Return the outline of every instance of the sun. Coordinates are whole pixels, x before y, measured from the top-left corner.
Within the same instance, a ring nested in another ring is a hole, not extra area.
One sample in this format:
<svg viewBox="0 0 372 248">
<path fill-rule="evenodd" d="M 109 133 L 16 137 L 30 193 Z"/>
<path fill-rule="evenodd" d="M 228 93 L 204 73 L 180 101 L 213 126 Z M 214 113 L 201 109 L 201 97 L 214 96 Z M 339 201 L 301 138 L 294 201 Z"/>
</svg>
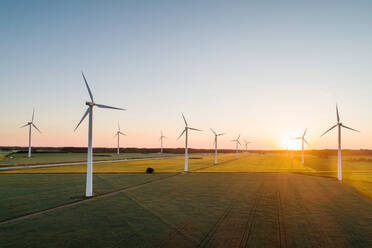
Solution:
<svg viewBox="0 0 372 248">
<path fill-rule="evenodd" d="M 288 149 L 289 150 L 301 150 L 301 140 L 298 139 L 298 140 L 291 139 L 291 137 L 286 136 L 281 139 L 281 148 L 284 150 Z"/>
</svg>

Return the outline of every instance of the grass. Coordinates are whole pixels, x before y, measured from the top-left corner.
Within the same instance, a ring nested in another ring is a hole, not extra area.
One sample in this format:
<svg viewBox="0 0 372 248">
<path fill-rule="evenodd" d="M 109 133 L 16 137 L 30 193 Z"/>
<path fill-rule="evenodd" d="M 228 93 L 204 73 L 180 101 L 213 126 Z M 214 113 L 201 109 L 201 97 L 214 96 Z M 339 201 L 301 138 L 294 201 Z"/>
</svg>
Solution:
<svg viewBox="0 0 372 248">
<path fill-rule="evenodd" d="M 84 199 L 85 185 L 85 175 L 81 174 L 68 175 L 66 174 L 38 174 L 34 175 L 26 174 L 20 174 L 18 175 L 0 175 L 0 221 L 7 219 L 50 208 L 63 204 Z M 169 176 L 169 174 L 143 175 L 144 174 L 127 174 L 123 175 L 117 174 L 95 174 L 93 178 L 94 186 L 94 194 L 98 195 L 134 185 Z"/>
<path fill-rule="evenodd" d="M 302 166 L 299 155 L 293 159 L 283 155 L 275 155 L 271 154 L 263 155 L 252 154 L 248 155 L 240 154 L 238 160 L 235 159 L 235 154 L 224 154 L 219 156 L 219 165 L 213 166 L 214 156 L 208 156 L 199 157 L 195 155 L 191 156 L 189 163 L 189 170 L 196 172 L 212 172 L 216 173 L 227 172 L 277 172 L 296 173 L 335 178 L 337 175 L 337 157 L 331 156 L 327 159 L 309 155 L 305 157 L 305 164 Z M 149 167 L 155 168 L 155 173 L 169 173 L 182 172 L 184 169 L 184 158 L 180 157 L 172 158 L 145 161 L 131 161 L 94 164 L 93 169 L 94 173 L 143 173 Z M 358 157 L 345 156 L 343 163 L 343 182 L 348 184 L 354 187 L 362 193 L 372 198 L 372 161 L 365 159 L 362 160 Z M 26 169 L 14 170 L 0 171 L 0 173 L 54 173 L 86 173 L 86 165 L 81 165 L 75 165 L 59 167 Z"/>
<path fill-rule="evenodd" d="M 35 152 L 37 153 L 32 153 L 32 157 L 29 159 L 27 153 L 14 153 L 8 154 L 4 153 L 0 153 L 0 166 L 15 166 L 22 165 L 45 164 L 52 163 L 75 162 L 82 162 L 87 160 L 87 156 L 86 153 L 39 153 Z M 171 154 L 149 153 L 148 154 L 142 153 L 124 153 L 120 154 L 112 153 L 95 153 L 93 159 L 97 161 L 108 160 L 117 160 L 131 158 L 143 158 L 154 157 L 175 156 L 175 154 Z"/>
<path fill-rule="evenodd" d="M 184 157 L 153 160 L 100 163 L 94 164 L 94 193 L 105 197 L 84 201 L 86 165 L 0 171 L 0 247 L 149 247 L 206 247 L 233 246 L 277 247 L 281 246 L 304 247 L 372 247 L 372 199 L 362 195 L 372 196 L 372 161 L 367 157 L 343 157 L 343 183 L 336 182 L 337 157 L 321 158 L 313 156 L 305 156 L 305 165 L 301 164 L 300 157 L 291 158 L 281 155 L 239 154 L 239 159 L 235 160 L 235 154 L 220 155 L 218 166 L 213 165 L 214 156 L 192 156 L 189 161 L 189 168 L 192 173 L 183 174 Z M 58 209 L 15 222 L 1 225 L 2 221 L 67 204 L 78 201 L 77 205 Z M 155 168 L 155 174 L 144 174 L 147 167 Z M 111 195 L 105 193 L 124 190 Z"/>
<path fill-rule="evenodd" d="M 350 187 L 341 185 L 334 180 L 325 178 L 283 173 L 188 173 L 175 176 L 124 191 L 114 195 L 85 202 L 12 223 L 0 225 L 0 247 L 157 247 L 295 247 L 372 247 L 371 231 L 372 227 L 372 200 L 359 194 Z M 62 185 L 70 177 L 75 177 L 79 175 L 62 175 L 58 174 L 40 187 L 40 191 L 47 190 L 55 185 Z M 118 174 L 116 178 L 106 178 L 106 183 L 111 184 L 115 181 L 128 181 L 127 174 Z M 2 181 L 7 177 L 36 176 L 38 175 L 0 175 Z M 156 175 L 137 175 L 138 179 Z M 75 179 L 76 184 L 80 184 L 79 179 Z M 5 209 L 1 203 L 1 212 Z"/>
</svg>

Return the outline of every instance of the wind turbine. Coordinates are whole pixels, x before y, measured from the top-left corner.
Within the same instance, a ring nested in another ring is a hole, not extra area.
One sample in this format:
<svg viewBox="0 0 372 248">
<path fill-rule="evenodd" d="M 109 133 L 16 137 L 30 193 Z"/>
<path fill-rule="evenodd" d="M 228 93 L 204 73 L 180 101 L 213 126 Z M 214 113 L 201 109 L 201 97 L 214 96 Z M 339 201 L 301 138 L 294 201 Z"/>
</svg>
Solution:
<svg viewBox="0 0 372 248">
<path fill-rule="evenodd" d="M 113 136 L 116 137 L 117 135 L 117 153 L 119 156 L 120 150 L 120 135 L 126 136 L 126 134 L 125 134 L 120 131 L 120 126 L 118 122 L 118 130 L 117 130 L 115 135 Z"/>
<path fill-rule="evenodd" d="M 253 142 L 248 142 L 248 141 L 244 139 L 245 149 L 247 155 L 248 153 L 248 144 L 252 143 Z"/>
<path fill-rule="evenodd" d="M 216 165 L 218 163 L 217 158 L 217 148 L 218 150 L 217 145 L 217 137 L 220 136 L 225 135 L 225 133 L 223 133 L 217 134 L 211 127 L 211 130 L 215 136 L 214 140 L 215 152 L 215 157 L 214 164 Z"/>
<path fill-rule="evenodd" d="M 238 159 L 238 146 L 242 144 L 239 142 L 240 134 L 239 134 L 236 140 L 231 140 L 232 142 L 236 142 L 236 159 Z"/>
<path fill-rule="evenodd" d="M 302 143 L 302 164 L 304 164 L 304 144 L 305 142 L 308 146 L 310 144 L 306 141 L 305 137 L 307 130 L 307 128 L 306 128 L 302 136 L 300 137 L 296 137 L 291 139 L 301 139 Z"/>
<path fill-rule="evenodd" d="M 183 131 L 177 139 L 178 140 L 185 132 L 185 164 L 184 171 L 187 172 L 188 172 L 188 130 L 203 131 L 198 129 L 189 127 L 187 122 L 182 112 L 182 116 L 185 123 L 185 127 Z"/>
<path fill-rule="evenodd" d="M 76 130 L 89 113 L 89 119 L 88 140 L 88 145 L 87 162 L 87 166 L 86 187 L 86 192 L 85 197 L 89 197 L 93 196 L 93 192 L 92 181 L 93 180 L 92 175 L 92 140 L 93 118 L 93 108 L 96 106 L 100 108 L 104 108 L 120 110 L 125 110 L 125 109 L 108 106 L 107 105 L 97 104 L 94 101 L 93 96 L 83 72 L 81 72 L 91 100 L 91 102 L 87 102 L 85 103 L 88 107 L 86 111 L 78 124 L 75 129 Z"/>
<path fill-rule="evenodd" d="M 341 156 L 341 127 L 348 129 L 349 129 L 356 132 L 361 132 L 359 131 L 354 129 L 346 126 L 341 122 L 340 123 L 340 119 L 337 104 L 336 105 L 337 123 L 321 135 L 321 137 L 327 133 L 331 130 L 336 127 L 338 127 L 338 158 L 337 177 L 340 182 L 342 179 L 342 173 Z"/>
<path fill-rule="evenodd" d="M 29 122 L 26 124 L 20 127 L 22 128 L 28 126 L 29 126 L 29 139 L 28 154 L 28 158 L 32 157 L 31 156 L 31 135 L 32 127 L 34 127 L 40 134 L 41 132 L 36 126 L 34 123 L 34 114 L 35 110 L 33 108 L 32 118 L 31 122 Z"/>
<path fill-rule="evenodd" d="M 163 153 L 163 139 L 166 138 L 164 139 L 168 138 L 162 134 L 164 133 L 161 131 L 161 135 L 159 139 L 161 144 L 161 149 L 160 153 Z"/>
</svg>

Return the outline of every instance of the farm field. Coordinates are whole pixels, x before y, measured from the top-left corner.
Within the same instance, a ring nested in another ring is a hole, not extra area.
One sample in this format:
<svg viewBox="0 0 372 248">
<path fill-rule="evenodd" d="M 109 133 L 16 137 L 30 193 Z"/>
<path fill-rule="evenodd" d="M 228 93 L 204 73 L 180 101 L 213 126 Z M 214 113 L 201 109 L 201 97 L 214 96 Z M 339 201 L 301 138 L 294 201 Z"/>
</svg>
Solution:
<svg viewBox="0 0 372 248">
<path fill-rule="evenodd" d="M 52 163 L 75 162 L 82 162 L 86 161 L 87 157 L 87 153 L 57 153 L 48 152 L 44 153 L 33 153 L 31 158 L 27 158 L 27 153 L 14 153 L 8 155 L 5 153 L 0 153 L 0 166 L 15 166 L 22 165 L 45 164 Z M 116 160 L 132 158 L 165 157 L 175 156 L 175 154 L 146 153 L 123 153 L 119 154 L 113 153 L 95 153 L 93 159 L 97 161 L 112 160 Z"/>
<path fill-rule="evenodd" d="M 106 185 L 116 185 L 125 181 L 130 184 L 144 177 L 168 176 L 152 182 L 129 188 L 99 197 L 9 223 L 0 222 L 0 247 L 161 247 L 305 247 L 372 247 L 372 200 L 360 194 L 351 187 L 341 184 L 330 178 L 284 173 L 194 173 L 170 175 L 164 174 L 149 175 L 137 174 L 138 178 L 129 179 L 130 174 L 120 174 L 110 175 L 115 177 L 103 177 Z M 0 175 L 2 183 L 2 194 L 11 188 L 16 188 L 16 179 L 7 177 L 38 176 L 34 182 L 46 181 L 40 184 L 33 200 L 37 201 L 39 191 L 58 197 L 55 191 L 47 192 L 52 188 L 63 184 L 70 177 L 76 177 L 69 180 L 70 188 L 77 187 L 64 195 L 78 195 L 83 193 L 83 188 L 77 174 L 63 175 L 58 174 L 50 180 L 45 179 L 50 175 L 20 174 L 10 175 Z M 11 206 L 3 206 L 7 202 L 17 198 L 11 198 L 14 192 L 4 196 L 0 205 L 2 212 Z M 31 194 L 23 197 L 20 193 L 18 197 L 32 199 Z M 103 190 L 108 186 L 95 186 Z"/>
<path fill-rule="evenodd" d="M 331 156 L 328 158 L 321 158 L 314 156 L 305 156 L 305 165 L 301 164 L 299 155 L 292 159 L 284 155 L 266 154 L 267 155 L 252 154 L 246 155 L 241 153 L 238 160 L 235 159 L 235 154 L 224 154 L 219 156 L 219 165 L 213 166 L 214 156 L 205 156 L 191 155 L 189 162 L 189 167 L 192 172 L 203 172 L 216 173 L 227 172 L 231 173 L 242 172 L 278 172 L 299 173 L 311 175 L 336 178 L 337 169 L 337 157 Z M 93 169 L 94 173 L 143 173 L 149 167 L 154 168 L 156 173 L 164 172 L 168 173 L 183 172 L 184 168 L 184 158 L 180 157 L 147 161 L 133 161 L 102 163 L 94 164 Z M 372 160 L 362 159 L 360 157 L 344 156 L 343 161 L 343 183 L 347 183 L 354 187 L 362 193 L 372 198 Z M 0 173 L 60 173 L 86 173 L 86 165 L 81 164 L 79 165 L 72 165 L 60 167 L 24 169 L 0 171 Z"/>
</svg>

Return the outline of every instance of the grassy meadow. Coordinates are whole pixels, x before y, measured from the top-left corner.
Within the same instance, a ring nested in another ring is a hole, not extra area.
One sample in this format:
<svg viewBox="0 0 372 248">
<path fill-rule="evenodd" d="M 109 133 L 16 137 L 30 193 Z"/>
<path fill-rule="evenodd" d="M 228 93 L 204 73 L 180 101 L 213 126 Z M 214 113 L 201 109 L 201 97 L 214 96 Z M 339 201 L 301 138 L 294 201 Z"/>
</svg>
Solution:
<svg viewBox="0 0 372 248">
<path fill-rule="evenodd" d="M 372 241 L 370 233 L 372 226 L 372 200 L 363 196 L 350 187 L 341 186 L 333 179 L 286 173 L 191 173 L 171 175 L 147 184 L 127 188 L 102 198 L 96 198 L 9 223 L 0 222 L 0 247 L 163 247 L 353 247 L 371 247 Z M 17 181 L 8 177 L 35 177 L 37 191 L 24 195 L 13 192 L 5 196 L 0 205 L 2 211 L 14 207 L 6 203 L 20 199 L 25 200 L 17 208 L 26 208 L 36 202 L 42 192 L 52 198 L 42 203 L 46 206 L 48 202 L 82 193 L 82 178 L 78 179 L 79 174 L 67 175 L 54 175 L 49 181 L 46 174 L 36 175 L 31 174 L 15 175 L 0 175 L 1 181 L 14 180 L 9 184 L 3 183 L 2 189 L 16 187 Z M 103 183 L 95 176 L 97 190 L 107 190 L 113 187 L 140 183 L 142 177 L 156 177 L 165 173 L 149 175 L 137 174 L 137 178 L 127 174 L 102 175 Z M 67 192 L 63 193 L 63 187 Z"/>
<path fill-rule="evenodd" d="M 50 152 L 40 153 L 32 153 L 32 157 L 28 158 L 28 153 L 0 153 L 0 166 L 14 166 L 23 165 L 46 164 L 52 163 L 75 162 L 83 162 L 87 160 L 87 153 L 56 153 Z M 132 158 L 146 158 L 153 157 L 176 156 L 173 154 L 147 153 L 122 153 L 118 155 L 117 153 L 94 153 L 93 159 L 97 161 L 112 160 L 116 160 Z"/>
<path fill-rule="evenodd" d="M 305 164 L 302 166 L 300 156 L 296 156 L 292 159 L 286 155 L 268 154 L 263 155 L 257 154 L 248 154 L 240 153 L 237 161 L 234 154 L 221 154 L 218 158 L 219 163 L 216 167 L 213 163 L 215 156 L 204 156 L 192 155 L 189 160 L 189 170 L 195 172 L 225 173 L 240 172 L 272 172 L 295 173 L 301 173 L 311 175 L 336 178 L 337 174 L 337 156 L 331 156 L 324 158 L 309 155 L 305 156 Z M 184 168 L 184 157 L 176 157 L 153 160 L 113 162 L 107 163 L 100 163 L 94 164 L 93 173 L 143 173 L 149 167 L 154 168 L 156 173 L 170 173 L 183 172 Z M 372 197 L 372 159 L 354 156 L 343 156 L 343 182 L 348 184 L 354 187 L 365 195 Z M 73 165 L 57 167 L 24 169 L 0 171 L 0 173 L 28 173 L 32 174 L 47 173 L 86 173 L 86 164 Z M 136 156 L 136 154 L 126 154 L 127 157 Z M 151 155 L 144 154 L 151 157 Z"/>
<path fill-rule="evenodd" d="M 343 156 L 343 183 L 336 181 L 337 157 L 323 158 L 307 155 L 303 166 L 299 156 L 290 157 L 272 154 L 242 154 L 235 160 L 235 154 L 220 154 L 218 165 L 213 165 L 214 156 L 191 155 L 189 162 L 190 173 L 184 173 L 184 157 L 179 157 L 150 160 L 98 163 L 93 165 L 94 198 L 84 198 L 86 165 L 82 164 L 45 168 L 34 168 L 0 171 L 0 247 L 207 247 L 251 247 L 372 247 L 372 159 L 367 157 Z M 155 168 L 155 174 L 144 174 L 147 167 Z"/>
</svg>

